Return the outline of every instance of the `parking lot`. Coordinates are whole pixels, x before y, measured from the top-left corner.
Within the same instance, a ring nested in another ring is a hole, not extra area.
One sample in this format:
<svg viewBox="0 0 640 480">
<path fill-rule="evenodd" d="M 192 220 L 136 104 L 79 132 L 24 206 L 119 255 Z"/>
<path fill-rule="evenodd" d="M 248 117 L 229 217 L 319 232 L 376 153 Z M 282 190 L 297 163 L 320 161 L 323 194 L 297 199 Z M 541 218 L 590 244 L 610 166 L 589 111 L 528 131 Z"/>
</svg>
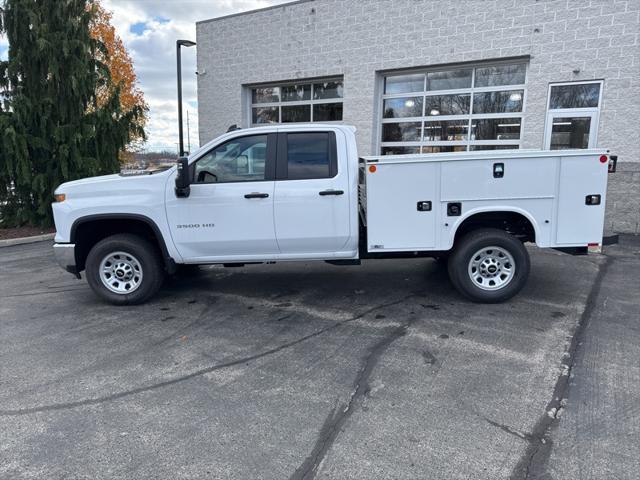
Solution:
<svg viewBox="0 0 640 480">
<path fill-rule="evenodd" d="M 607 248 L 606 254 L 577 257 L 532 249 L 532 275 L 524 292 L 507 304 L 478 306 L 461 299 L 450 286 L 443 268 L 430 259 L 367 261 L 361 266 L 336 267 L 323 263 L 260 265 L 229 269 L 209 267 L 170 279 L 158 297 L 144 306 L 119 308 L 100 303 L 85 284 L 55 266 L 48 242 L 0 249 L 0 478 L 83 478 L 362 479 L 637 478 L 640 464 L 640 241 L 623 237 L 621 245 Z"/>
</svg>

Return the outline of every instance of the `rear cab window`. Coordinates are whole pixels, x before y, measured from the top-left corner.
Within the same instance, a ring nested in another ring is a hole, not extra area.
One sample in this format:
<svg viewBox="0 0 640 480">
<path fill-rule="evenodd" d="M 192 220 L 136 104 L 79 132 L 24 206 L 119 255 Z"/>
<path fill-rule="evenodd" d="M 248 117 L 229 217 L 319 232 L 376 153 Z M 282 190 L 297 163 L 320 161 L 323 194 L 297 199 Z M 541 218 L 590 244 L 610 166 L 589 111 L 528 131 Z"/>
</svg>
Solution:
<svg viewBox="0 0 640 480">
<path fill-rule="evenodd" d="M 293 132 L 280 134 L 278 149 L 278 169 L 277 180 L 305 180 L 331 178 L 337 174 L 337 160 L 335 132 Z"/>
</svg>

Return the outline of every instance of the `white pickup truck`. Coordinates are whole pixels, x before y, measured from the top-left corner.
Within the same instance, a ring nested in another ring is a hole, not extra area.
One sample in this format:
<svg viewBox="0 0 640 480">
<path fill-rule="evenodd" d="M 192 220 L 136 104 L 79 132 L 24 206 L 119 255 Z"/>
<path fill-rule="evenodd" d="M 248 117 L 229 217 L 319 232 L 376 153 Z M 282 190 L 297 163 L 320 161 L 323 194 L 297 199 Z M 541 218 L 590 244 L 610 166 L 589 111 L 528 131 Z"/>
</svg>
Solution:
<svg viewBox="0 0 640 480">
<path fill-rule="evenodd" d="M 265 262 L 322 260 L 334 264 L 358 264 L 361 259 L 435 257 L 447 261 L 451 282 L 464 296 L 479 302 L 501 302 L 515 295 L 525 285 L 531 264 L 524 242 L 581 254 L 602 242 L 607 174 L 611 157 L 604 150 L 548 151 L 507 150 L 358 158 L 353 126 L 312 124 L 289 126 L 278 125 L 227 132 L 167 170 L 137 175 L 111 175 L 63 183 L 56 189 L 53 210 L 57 231 L 53 250 L 61 266 L 78 277 L 84 269 L 91 288 L 102 298 L 114 304 L 132 304 L 146 301 L 160 289 L 165 273 L 174 273 L 181 264 L 221 264 L 228 266 Z"/>
</svg>

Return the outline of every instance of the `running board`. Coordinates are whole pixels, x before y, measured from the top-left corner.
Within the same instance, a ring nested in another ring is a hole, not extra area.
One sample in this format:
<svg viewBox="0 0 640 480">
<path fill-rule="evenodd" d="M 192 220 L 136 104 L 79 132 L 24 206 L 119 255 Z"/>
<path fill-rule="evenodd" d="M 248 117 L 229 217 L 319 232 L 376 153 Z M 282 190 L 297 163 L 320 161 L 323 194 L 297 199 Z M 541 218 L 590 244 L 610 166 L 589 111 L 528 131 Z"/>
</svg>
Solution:
<svg viewBox="0 0 640 480">
<path fill-rule="evenodd" d="M 360 259 L 356 259 L 354 260 L 325 260 L 326 263 L 334 265 L 342 266 L 357 265 L 361 265 L 361 263 Z"/>
</svg>

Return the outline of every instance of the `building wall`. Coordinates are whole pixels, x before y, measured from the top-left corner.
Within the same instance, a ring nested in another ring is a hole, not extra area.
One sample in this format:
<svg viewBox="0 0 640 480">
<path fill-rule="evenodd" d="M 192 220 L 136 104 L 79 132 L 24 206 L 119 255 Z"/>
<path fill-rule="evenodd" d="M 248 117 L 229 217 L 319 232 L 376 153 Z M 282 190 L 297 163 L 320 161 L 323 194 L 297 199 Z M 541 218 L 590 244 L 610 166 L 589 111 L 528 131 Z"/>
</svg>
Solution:
<svg viewBox="0 0 640 480">
<path fill-rule="evenodd" d="M 597 145 L 608 148 L 619 156 L 620 172 L 611 177 L 606 227 L 614 231 L 640 233 L 640 137 L 636 118 L 640 109 L 640 0 L 422 0 L 307 0 L 239 15 L 197 23 L 199 128 L 201 145 L 223 132 L 232 124 L 248 125 L 243 85 L 339 75 L 344 77 L 344 122 L 358 127 L 358 146 L 362 154 L 375 154 L 373 129 L 377 122 L 377 79 L 380 71 L 526 56 L 530 58 L 522 136 L 524 148 L 542 148 L 549 82 L 604 79 Z"/>
</svg>

